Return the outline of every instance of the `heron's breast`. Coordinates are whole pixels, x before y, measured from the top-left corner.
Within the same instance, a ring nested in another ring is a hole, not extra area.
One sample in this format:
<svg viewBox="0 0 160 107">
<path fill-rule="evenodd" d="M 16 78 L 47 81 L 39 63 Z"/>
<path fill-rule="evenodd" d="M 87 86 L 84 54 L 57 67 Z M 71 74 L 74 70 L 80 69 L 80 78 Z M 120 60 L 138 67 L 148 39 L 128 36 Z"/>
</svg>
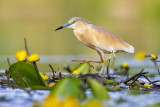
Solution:
<svg viewBox="0 0 160 107">
<path fill-rule="evenodd" d="M 84 29 L 86 28 L 82 29 L 76 29 L 75 28 L 74 33 L 78 40 L 87 46 L 91 48 L 94 48 L 95 46 L 95 41 L 93 35 L 91 35 L 89 31 L 87 30 L 89 29 Z"/>
</svg>

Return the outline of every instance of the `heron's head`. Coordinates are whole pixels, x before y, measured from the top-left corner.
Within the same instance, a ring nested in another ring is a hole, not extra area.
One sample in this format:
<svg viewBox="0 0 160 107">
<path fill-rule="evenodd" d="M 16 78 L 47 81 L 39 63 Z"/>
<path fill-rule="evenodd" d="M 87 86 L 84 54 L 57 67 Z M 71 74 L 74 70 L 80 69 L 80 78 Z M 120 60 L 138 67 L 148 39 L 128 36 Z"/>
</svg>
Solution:
<svg viewBox="0 0 160 107">
<path fill-rule="evenodd" d="M 55 30 L 55 31 L 59 30 L 63 28 L 73 28 L 74 29 L 77 24 L 82 23 L 90 23 L 90 22 L 80 17 L 74 17 L 72 18 L 66 23 Z"/>
</svg>

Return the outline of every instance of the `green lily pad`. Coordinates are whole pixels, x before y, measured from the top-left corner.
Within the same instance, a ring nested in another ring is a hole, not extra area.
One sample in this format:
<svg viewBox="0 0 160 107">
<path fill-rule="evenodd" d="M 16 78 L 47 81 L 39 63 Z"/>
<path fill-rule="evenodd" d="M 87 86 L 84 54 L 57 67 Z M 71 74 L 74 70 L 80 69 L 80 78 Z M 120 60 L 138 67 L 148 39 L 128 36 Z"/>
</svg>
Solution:
<svg viewBox="0 0 160 107">
<path fill-rule="evenodd" d="M 87 82 L 89 86 L 90 87 L 94 97 L 95 98 L 102 100 L 105 99 L 109 99 L 108 91 L 106 90 L 104 86 L 103 86 L 97 81 L 96 80 L 87 78 Z"/>
<path fill-rule="evenodd" d="M 90 71 L 90 67 L 88 63 L 81 63 L 83 64 L 79 64 L 72 72 L 72 74 L 78 75 L 83 74 L 89 73 Z"/>
<path fill-rule="evenodd" d="M 25 87 L 27 87 L 27 84 L 29 87 L 42 86 L 42 84 L 39 79 L 36 73 L 35 69 L 30 63 L 24 62 L 19 62 L 12 64 L 9 69 L 9 71 L 13 80 L 20 86 Z M 45 82 L 44 84 L 46 84 Z"/>
<path fill-rule="evenodd" d="M 57 83 L 56 84 L 52 89 L 51 91 L 51 95 L 53 95 L 57 97 L 65 97 L 70 96 L 78 98 L 83 98 L 85 97 L 84 93 L 80 88 L 79 86 L 81 81 L 79 81 L 81 80 L 76 78 L 70 77 L 66 77 L 68 78 L 64 78 L 62 79 Z"/>
<path fill-rule="evenodd" d="M 104 83 L 107 84 L 116 84 L 117 82 L 113 80 L 105 79 L 104 78 Z"/>
</svg>

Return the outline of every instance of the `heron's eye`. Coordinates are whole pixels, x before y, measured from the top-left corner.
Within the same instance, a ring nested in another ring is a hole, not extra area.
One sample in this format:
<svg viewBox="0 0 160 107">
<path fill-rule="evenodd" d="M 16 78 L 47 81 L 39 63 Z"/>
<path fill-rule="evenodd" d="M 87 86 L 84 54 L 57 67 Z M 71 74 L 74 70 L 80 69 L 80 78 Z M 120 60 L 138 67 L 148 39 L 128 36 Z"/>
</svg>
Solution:
<svg viewBox="0 0 160 107">
<path fill-rule="evenodd" d="M 69 22 L 72 24 L 73 24 L 76 22 L 74 21 Z"/>
</svg>

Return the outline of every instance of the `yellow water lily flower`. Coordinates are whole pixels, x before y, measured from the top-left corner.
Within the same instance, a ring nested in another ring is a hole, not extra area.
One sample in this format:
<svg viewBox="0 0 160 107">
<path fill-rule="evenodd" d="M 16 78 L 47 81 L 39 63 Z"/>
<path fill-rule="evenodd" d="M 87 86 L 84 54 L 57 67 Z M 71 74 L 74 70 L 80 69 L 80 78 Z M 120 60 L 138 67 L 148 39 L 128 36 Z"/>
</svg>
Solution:
<svg viewBox="0 0 160 107">
<path fill-rule="evenodd" d="M 43 74 L 44 73 L 40 73 L 41 76 L 44 80 L 48 80 L 48 76 Z"/>
<path fill-rule="evenodd" d="M 46 98 L 44 102 L 42 107 L 60 107 L 61 101 L 57 98 L 49 95 L 48 98 Z"/>
<path fill-rule="evenodd" d="M 145 53 L 141 51 L 137 52 L 135 55 L 135 59 L 141 60 L 145 59 Z"/>
<path fill-rule="evenodd" d="M 27 52 L 23 50 L 18 51 L 16 53 L 16 57 L 18 61 L 25 61 L 27 56 Z"/>
<path fill-rule="evenodd" d="M 46 98 L 43 104 L 43 107 L 81 107 L 80 103 L 78 102 L 76 98 L 70 97 L 68 97 L 63 100 L 61 98 L 61 100 L 54 96 L 49 95 L 48 98 Z"/>
<path fill-rule="evenodd" d="M 103 101 L 102 101 L 95 99 L 91 99 L 87 101 L 86 101 L 84 105 L 81 107 L 107 107 L 109 106 L 104 106 Z"/>
<path fill-rule="evenodd" d="M 50 82 L 49 87 L 53 87 L 55 84 L 56 83 L 51 83 Z"/>
<path fill-rule="evenodd" d="M 30 54 L 32 55 L 28 56 L 27 60 L 30 62 L 35 62 L 40 60 L 40 56 L 39 58 L 38 54 Z"/>
<path fill-rule="evenodd" d="M 144 86 L 147 87 L 153 87 L 153 85 L 149 83 L 145 83 Z"/>
<path fill-rule="evenodd" d="M 153 54 L 151 54 L 149 58 L 150 60 L 154 60 L 158 59 L 158 56 Z"/>
</svg>

